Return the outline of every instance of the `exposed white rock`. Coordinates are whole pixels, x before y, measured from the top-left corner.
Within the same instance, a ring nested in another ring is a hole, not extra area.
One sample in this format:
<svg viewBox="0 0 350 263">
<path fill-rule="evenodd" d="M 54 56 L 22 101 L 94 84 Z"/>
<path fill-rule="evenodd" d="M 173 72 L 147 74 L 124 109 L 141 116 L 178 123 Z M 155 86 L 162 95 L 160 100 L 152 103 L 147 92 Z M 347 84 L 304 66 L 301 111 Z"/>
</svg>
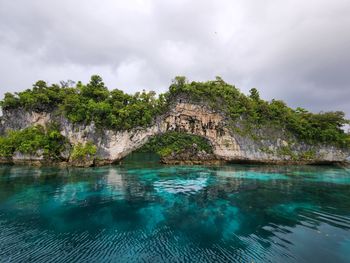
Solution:
<svg viewBox="0 0 350 263">
<path fill-rule="evenodd" d="M 74 124 L 70 122 L 62 116 L 58 116 L 48 113 L 44 113 L 29 112 L 22 110 L 17 110 L 5 112 L 1 122 L 0 132 L 4 132 L 12 129 L 22 129 L 32 125 L 46 125 L 53 120 L 59 123 L 61 128 L 61 134 L 68 138 L 69 142 L 73 145 L 79 143 L 93 142 L 97 147 L 97 157 L 106 162 L 114 162 L 119 160 L 140 147 L 148 141 L 150 137 L 170 131 L 179 131 L 191 134 L 202 136 L 208 139 L 212 145 L 214 154 L 220 159 L 231 161 L 239 160 L 265 162 L 275 162 L 292 161 L 291 155 L 283 155 L 280 150 L 283 148 L 288 148 L 294 156 L 304 152 L 311 151 L 314 153 L 314 157 L 306 162 L 338 162 L 345 161 L 350 151 L 331 146 L 323 145 L 309 145 L 301 143 L 288 143 L 284 131 L 272 130 L 259 130 L 254 132 L 262 138 L 260 139 L 255 139 L 248 135 L 243 136 L 229 128 L 224 117 L 221 113 L 214 111 L 203 105 L 181 102 L 176 104 L 165 114 L 158 117 L 150 127 L 146 128 L 137 128 L 127 131 L 100 130 L 92 123 L 88 125 L 78 124 Z M 27 159 L 27 156 L 16 153 L 13 159 Z"/>
</svg>

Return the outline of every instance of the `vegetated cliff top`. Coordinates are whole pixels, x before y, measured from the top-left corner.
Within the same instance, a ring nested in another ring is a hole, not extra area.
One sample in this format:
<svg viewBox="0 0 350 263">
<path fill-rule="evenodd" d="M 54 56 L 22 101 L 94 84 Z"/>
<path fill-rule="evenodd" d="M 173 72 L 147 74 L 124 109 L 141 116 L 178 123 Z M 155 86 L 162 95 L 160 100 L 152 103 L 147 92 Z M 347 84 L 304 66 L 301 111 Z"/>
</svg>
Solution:
<svg viewBox="0 0 350 263">
<path fill-rule="evenodd" d="M 185 97 L 194 102 L 201 102 L 214 109 L 223 112 L 231 122 L 244 120 L 245 125 L 250 127 L 277 126 L 291 133 L 301 140 L 310 143 L 325 143 L 345 147 L 350 146 L 350 135 L 344 132 L 342 127 L 349 122 L 342 111 L 326 112 L 315 114 L 301 108 L 292 109 L 280 100 L 265 101 L 260 98 L 258 90 L 252 88 L 249 95 L 245 95 L 234 86 L 225 82 L 219 77 L 212 81 L 202 82 L 188 82 L 185 77 L 175 77 L 167 92 L 158 96 L 152 91 L 148 92 L 144 91 L 131 95 L 117 89 L 109 90 L 100 76 L 94 74 L 88 84 L 69 82 L 49 85 L 41 80 L 35 83 L 32 88 L 18 93 L 6 93 L 4 99 L 0 104 L 4 111 L 20 108 L 29 111 L 36 111 L 36 112 L 57 110 L 75 124 L 81 122 L 87 123 L 94 122 L 99 127 L 117 130 L 125 130 L 137 127 L 145 127 L 151 124 L 156 116 L 165 112 L 177 96 Z"/>
</svg>

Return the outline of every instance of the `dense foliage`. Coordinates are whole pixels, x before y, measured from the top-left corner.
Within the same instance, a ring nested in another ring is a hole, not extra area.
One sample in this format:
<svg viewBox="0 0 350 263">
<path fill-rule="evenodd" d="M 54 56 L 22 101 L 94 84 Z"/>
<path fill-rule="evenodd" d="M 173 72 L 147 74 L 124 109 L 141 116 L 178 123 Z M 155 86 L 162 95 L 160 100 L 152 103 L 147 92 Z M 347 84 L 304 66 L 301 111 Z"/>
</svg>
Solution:
<svg viewBox="0 0 350 263">
<path fill-rule="evenodd" d="M 184 94 L 193 100 L 198 101 L 205 101 L 212 107 L 229 115 L 233 124 L 240 116 L 244 121 L 246 127 L 255 128 L 266 125 L 273 126 L 284 129 L 295 135 L 300 139 L 312 143 L 328 143 L 335 144 L 339 146 L 350 146 L 350 135 L 344 132 L 343 126 L 350 123 L 345 118 L 345 114 L 340 111 L 319 113 L 315 114 L 301 108 L 293 109 L 289 107 L 281 100 L 273 100 L 269 102 L 260 99 L 259 92 L 254 88 L 250 90 L 250 95 L 246 96 L 233 86 L 226 83 L 219 77 L 214 81 L 202 82 L 194 82 L 188 83 L 184 77 L 176 77 L 170 88 L 170 93 L 172 97 L 178 94 Z"/>
<path fill-rule="evenodd" d="M 4 99 L 1 103 L 2 108 L 5 109 L 23 108 L 27 110 L 41 111 L 45 111 L 54 108 L 63 103 L 64 99 L 74 93 L 75 89 L 60 85 L 54 84 L 49 87 L 45 81 L 40 80 L 34 84 L 32 89 L 28 89 L 22 92 L 16 93 L 15 94 L 9 93 L 5 93 Z"/>
<path fill-rule="evenodd" d="M 90 142 L 89 142 L 85 144 L 79 143 L 75 145 L 74 146 L 71 156 L 72 160 L 83 160 L 92 158 L 96 155 L 97 151 L 97 147 Z"/>
<path fill-rule="evenodd" d="M 0 157 L 11 157 L 15 151 L 26 154 L 34 154 L 38 152 L 36 151 L 42 150 L 45 158 L 50 159 L 60 159 L 60 154 L 64 149 L 66 141 L 64 136 L 61 135 L 55 125 L 51 125 L 46 131 L 42 126 L 34 126 L 21 130 L 8 132 L 5 136 L 0 137 Z"/>
<path fill-rule="evenodd" d="M 232 127 L 234 128 L 237 121 L 244 122 L 245 126 L 251 129 L 266 126 L 273 126 L 287 131 L 304 141 L 314 143 L 328 143 L 340 146 L 350 146 L 350 136 L 343 131 L 342 127 L 349 122 L 345 118 L 344 113 L 339 111 L 314 114 L 302 108 L 293 109 L 288 107 L 283 101 L 275 100 L 268 102 L 261 99 L 257 90 L 253 88 L 248 96 L 240 92 L 237 88 L 228 84 L 218 77 L 214 81 L 200 82 L 188 82 L 185 77 L 176 77 L 167 92 L 158 96 L 153 92 L 139 92 L 131 95 L 117 89 L 109 91 L 99 76 L 94 75 L 86 86 L 79 81 L 76 85 L 71 82 L 49 85 L 43 81 L 39 81 L 33 85 L 33 88 L 17 94 L 6 93 L 4 99 L 0 104 L 4 110 L 18 108 L 37 111 L 48 110 L 55 108 L 59 109 L 70 121 L 89 123 L 93 121 L 98 127 L 119 130 L 125 130 L 139 126 L 144 127 L 152 123 L 156 115 L 164 112 L 173 99 L 179 96 L 185 96 L 195 101 L 204 102 L 214 108 L 223 112 L 230 117 Z"/>
<path fill-rule="evenodd" d="M 140 152 L 154 152 L 158 154 L 163 157 L 170 155 L 172 153 L 177 153 L 183 150 L 193 147 L 193 143 L 197 145 L 196 149 L 200 151 L 204 151 L 208 153 L 212 153 L 212 147 L 208 141 L 204 138 L 199 136 L 178 132 L 167 132 L 167 133 L 152 137 L 143 147 L 138 150 Z"/>
<path fill-rule="evenodd" d="M 1 103 L 3 109 L 23 108 L 27 110 L 41 111 L 45 110 L 49 110 L 55 107 L 62 111 L 67 118 L 73 122 L 81 122 L 90 123 L 92 120 L 97 126 L 102 128 L 106 127 L 119 130 L 132 128 L 138 126 L 145 126 L 149 125 L 155 116 L 161 109 L 165 101 L 163 95 L 156 99 L 155 92 L 138 92 L 133 95 L 126 94 L 122 91 L 117 89 L 109 91 L 99 76 L 93 75 L 88 85 L 83 85 L 80 81 L 73 87 L 71 87 L 72 83 L 61 85 L 54 84 L 50 86 L 44 81 L 39 81 L 33 85 L 33 89 L 13 94 L 6 93 L 4 99 Z"/>
</svg>

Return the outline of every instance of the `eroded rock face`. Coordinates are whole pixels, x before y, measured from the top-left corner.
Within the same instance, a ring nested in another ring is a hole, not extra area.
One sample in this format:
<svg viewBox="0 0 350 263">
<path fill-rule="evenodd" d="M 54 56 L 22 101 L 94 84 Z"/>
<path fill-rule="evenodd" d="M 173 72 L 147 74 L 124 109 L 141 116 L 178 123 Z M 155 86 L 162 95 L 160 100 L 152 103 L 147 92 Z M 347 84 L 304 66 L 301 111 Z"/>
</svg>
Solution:
<svg viewBox="0 0 350 263">
<path fill-rule="evenodd" d="M 206 137 L 212 145 L 214 155 L 217 160 L 274 163 L 311 163 L 344 162 L 349 155 L 349 150 L 325 145 L 307 145 L 287 136 L 285 131 L 268 128 L 252 131 L 253 135 L 239 133 L 230 128 L 224 115 L 219 112 L 214 111 L 203 105 L 179 101 L 165 114 L 158 117 L 149 128 L 137 128 L 127 131 L 99 130 L 93 123 L 88 125 L 70 123 L 66 118 L 50 113 L 38 113 L 19 110 L 5 112 L 1 120 L 0 132 L 3 133 L 8 130 L 25 128 L 29 126 L 39 124 L 45 126 L 51 121 L 59 122 L 61 129 L 61 134 L 68 138 L 72 145 L 79 143 L 93 142 L 97 147 L 97 157 L 100 163 L 113 163 L 118 161 L 147 142 L 150 137 L 170 131 L 178 131 Z M 242 128 L 238 122 L 236 128 Z M 300 155 L 305 153 L 305 158 Z"/>
<path fill-rule="evenodd" d="M 223 159 L 238 156 L 240 152 L 239 146 L 235 140 L 230 134 L 228 130 L 225 126 L 224 118 L 218 113 L 214 112 L 203 106 L 186 103 L 178 103 L 166 114 L 157 118 L 154 124 L 147 128 L 140 128 L 129 131 L 121 131 L 117 132 L 110 130 L 99 131 L 93 124 L 87 126 L 74 124 L 68 122 L 63 118 L 60 120 L 62 129 L 61 133 L 68 138 L 72 144 L 85 143 L 92 140 L 98 147 L 98 158 L 106 161 L 115 162 L 121 159 L 133 151 L 139 148 L 143 145 L 153 136 L 164 133 L 168 131 L 179 131 L 202 136 L 208 139 L 212 145 L 214 153 L 218 158 Z"/>
<path fill-rule="evenodd" d="M 4 111 L 0 121 L 1 125 L 0 126 L 0 135 L 5 133 L 9 130 L 18 130 L 26 128 L 30 126 L 37 125 L 39 125 L 46 126 L 47 122 L 48 124 L 52 118 L 51 113 L 45 112 L 40 112 L 40 113 L 32 111 L 28 112 L 23 109 L 14 109 L 16 110 Z"/>
<path fill-rule="evenodd" d="M 164 118 L 161 122 L 161 132 L 176 131 L 184 132 L 204 137 L 208 139 L 212 145 L 214 154 L 221 158 L 225 159 L 240 156 L 240 147 L 236 140 L 230 133 L 226 126 L 226 124 L 222 115 L 209 109 L 204 106 L 186 103 L 178 103 Z"/>
</svg>

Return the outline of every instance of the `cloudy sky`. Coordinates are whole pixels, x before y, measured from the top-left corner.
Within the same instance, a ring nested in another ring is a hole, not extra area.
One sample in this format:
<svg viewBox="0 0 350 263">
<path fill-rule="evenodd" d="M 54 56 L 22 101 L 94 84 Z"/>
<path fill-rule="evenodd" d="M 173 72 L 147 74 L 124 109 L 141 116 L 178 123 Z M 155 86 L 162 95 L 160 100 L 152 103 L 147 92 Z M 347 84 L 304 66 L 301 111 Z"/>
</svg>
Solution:
<svg viewBox="0 0 350 263">
<path fill-rule="evenodd" d="M 98 74 L 102 76 L 109 88 L 118 88 L 131 93 L 143 89 L 161 92 L 166 90 L 175 75 L 185 75 L 191 80 L 208 80 L 220 76 L 228 82 L 234 84 L 245 93 L 252 87 L 259 88 L 262 98 L 269 99 L 276 98 L 284 100 L 292 106 L 302 106 L 317 112 L 323 110 L 344 110 L 350 118 L 350 0 L 212 0 L 103 0 L 0 0 L 0 98 L 7 91 L 19 91 L 30 87 L 38 78 L 53 83 L 67 79 L 87 81 L 92 74 Z"/>
</svg>

